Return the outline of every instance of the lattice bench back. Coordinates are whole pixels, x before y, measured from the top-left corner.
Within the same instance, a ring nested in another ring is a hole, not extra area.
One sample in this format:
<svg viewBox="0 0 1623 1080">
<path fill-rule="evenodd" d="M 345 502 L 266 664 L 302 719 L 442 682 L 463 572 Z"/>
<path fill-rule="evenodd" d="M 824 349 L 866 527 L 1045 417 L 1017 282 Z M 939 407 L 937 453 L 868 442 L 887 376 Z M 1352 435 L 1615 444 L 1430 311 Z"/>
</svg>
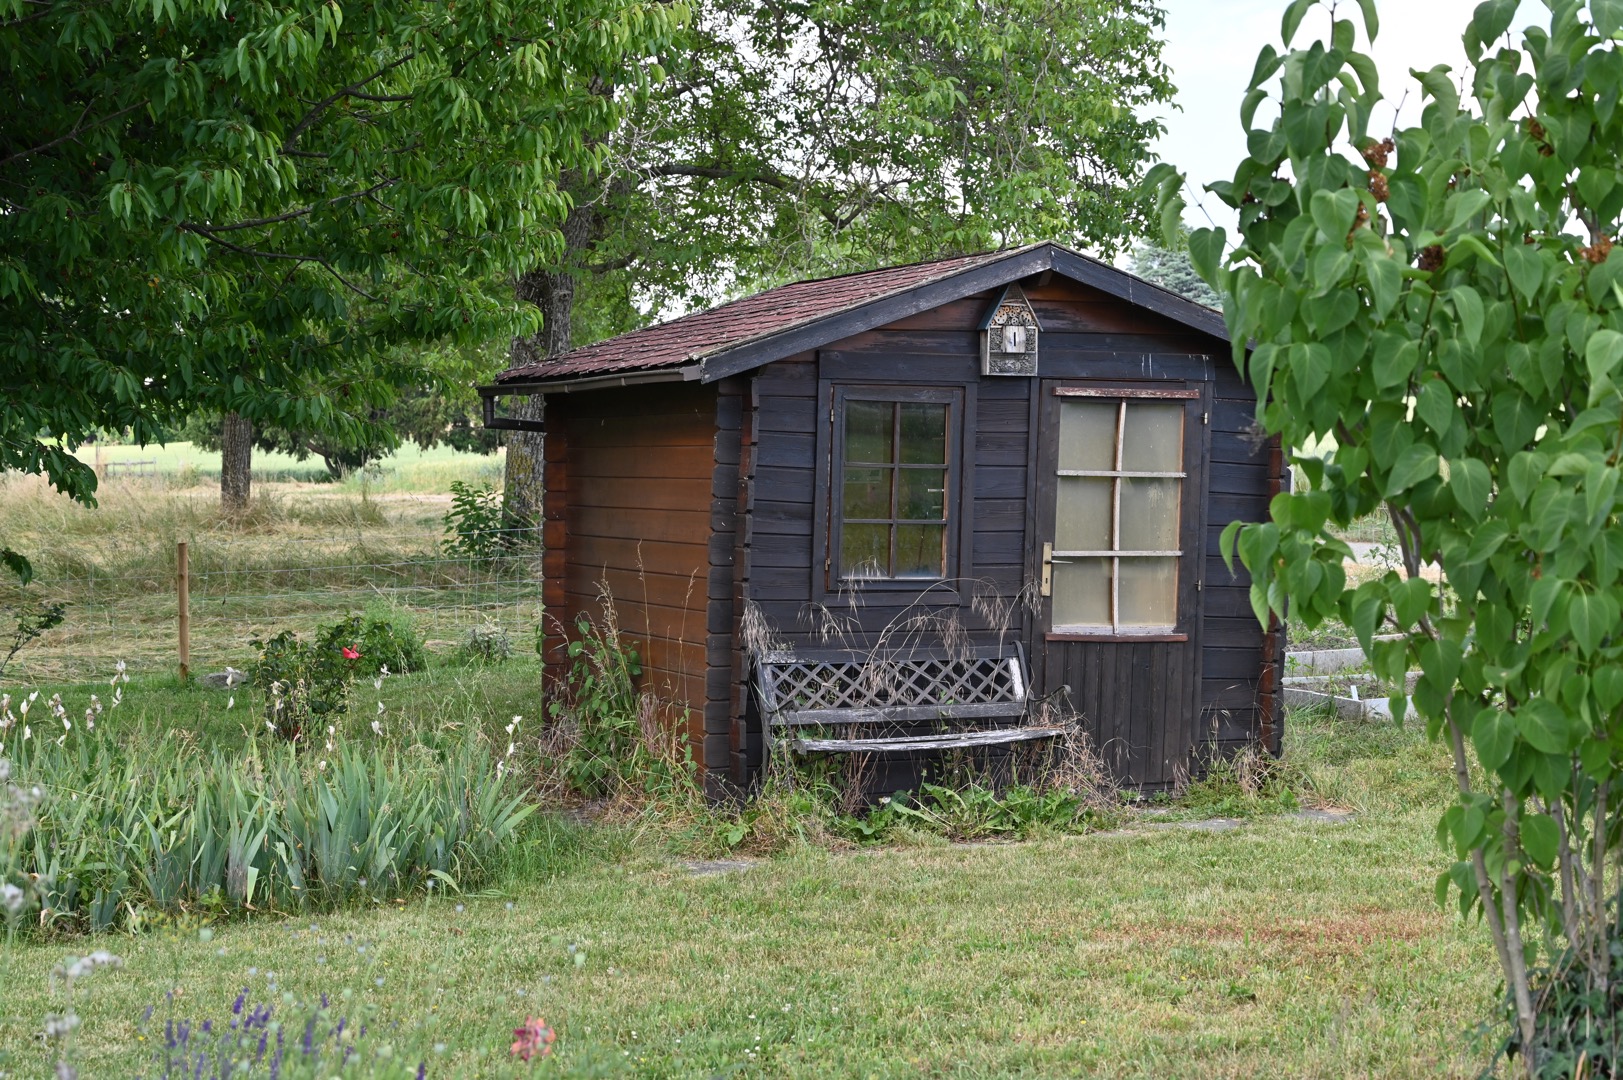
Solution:
<svg viewBox="0 0 1623 1080">
<path fill-rule="evenodd" d="M 944 719 L 1018 717 L 1025 711 L 1029 683 L 1022 652 L 1018 645 L 976 647 L 960 652 L 911 652 L 879 655 L 858 650 L 809 649 L 765 652 L 756 654 L 756 686 L 768 727 L 878 722 L 906 723 Z"/>
</svg>

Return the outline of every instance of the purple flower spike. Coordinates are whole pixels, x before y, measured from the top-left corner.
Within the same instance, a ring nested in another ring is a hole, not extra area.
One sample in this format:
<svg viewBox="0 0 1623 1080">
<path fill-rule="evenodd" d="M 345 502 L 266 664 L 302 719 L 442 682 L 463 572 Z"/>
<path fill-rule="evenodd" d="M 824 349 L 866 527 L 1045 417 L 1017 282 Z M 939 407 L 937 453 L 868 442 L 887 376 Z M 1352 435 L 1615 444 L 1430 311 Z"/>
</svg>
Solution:
<svg viewBox="0 0 1623 1080">
<path fill-rule="evenodd" d="M 324 990 L 320 995 L 321 1007 L 324 1009 L 329 1007 L 329 999 L 327 994 Z"/>
<path fill-rule="evenodd" d="M 232 1007 L 232 1011 L 234 1015 L 241 1015 L 248 995 L 248 988 L 244 987 L 235 1000 Z"/>
<path fill-rule="evenodd" d="M 415 1080 L 426 1080 L 426 1060 L 421 1062 L 420 1063 L 416 1075 Z"/>
</svg>

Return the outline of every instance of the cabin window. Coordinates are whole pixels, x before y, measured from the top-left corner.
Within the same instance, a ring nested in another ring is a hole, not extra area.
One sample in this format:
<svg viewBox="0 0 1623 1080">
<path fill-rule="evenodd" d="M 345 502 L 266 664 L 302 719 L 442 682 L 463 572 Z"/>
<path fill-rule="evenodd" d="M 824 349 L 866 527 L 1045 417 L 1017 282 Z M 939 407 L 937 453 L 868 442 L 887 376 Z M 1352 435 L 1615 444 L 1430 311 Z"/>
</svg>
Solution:
<svg viewBox="0 0 1623 1080">
<path fill-rule="evenodd" d="M 955 553 L 957 451 L 962 403 L 961 392 L 950 390 L 855 387 L 834 388 L 831 507 L 827 565 L 839 582 L 938 581 L 949 577 Z"/>
<path fill-rule="evenodd" d="M 1180 556 L 1180 518 L 1186 474 L 1183 470 L 1184 402 L 1071 398 L 1061 400 L 1053 550 L 1052 621 L 1055 631 L 1137 634 L 1171 631 L 1177 621 L 1177 591 Z"/>
</svg>

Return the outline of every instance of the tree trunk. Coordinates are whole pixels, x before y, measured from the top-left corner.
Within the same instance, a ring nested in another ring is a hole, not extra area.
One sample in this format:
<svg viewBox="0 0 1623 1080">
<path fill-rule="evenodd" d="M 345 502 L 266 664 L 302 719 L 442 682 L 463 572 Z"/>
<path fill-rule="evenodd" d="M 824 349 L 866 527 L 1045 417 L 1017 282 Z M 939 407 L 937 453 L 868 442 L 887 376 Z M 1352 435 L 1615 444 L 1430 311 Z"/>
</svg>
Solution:
<svg viewBox="0 0 1623 1080">
<path fill-rule="evenodd" d="M 515 338 L 511 350 L 511 366 L 530 364 L 568 351 L 571 347 L 571 321 L 576 288 L 575 273 L 563 268 L 538 268 L 525 273 L 516 284 L 517 298 L 537 305 L 541 309 L 543 322 L 540 332 L 532 338 Z M 507 528 L 532 529 L 539 525 L 542 511 L 543 437 L 541 432 L 513 431 L 508 437 L 504 476 L 504 516 Z M 588 246 L 592 222 L 592 210 L 578 207 L 572 210 L 562 226 L 565 243 L 564 268 L 572 265 Z M 542 420 L 543 397 L 534 394 L 523 399 L 513 415 L 530 420 Z"/>
<path fill-rule="evenodd" d="M 221 446 L 221 512 L 234 516 L 246 510 L 250 497 L 251 467 L 254 434 L 252 422 L 232 411 L 223 417 L 220 442 Z"/>
</svg>

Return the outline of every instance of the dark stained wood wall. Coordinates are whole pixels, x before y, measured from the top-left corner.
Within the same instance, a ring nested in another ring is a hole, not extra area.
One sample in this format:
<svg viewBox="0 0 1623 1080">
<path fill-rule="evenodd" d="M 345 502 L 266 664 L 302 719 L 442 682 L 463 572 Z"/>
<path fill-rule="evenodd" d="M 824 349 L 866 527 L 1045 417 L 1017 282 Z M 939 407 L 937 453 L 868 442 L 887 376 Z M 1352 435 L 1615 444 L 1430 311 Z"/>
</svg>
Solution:
<svg viewBox="0 0 1623 1080">
<path fill-rule="evenodd" d="M 665 384 L 553 396 L 547 401 L 545 536 L 547 636 L 545 686 L 553 689 L 566 673 L 565 634 L 572 638 L 577 614 L 601 618 L 603 588 L 611 594 L 623 637 L 637 644 L 644 668 L 643 687 L 657 694 L 673 718 L 686 712 L 693 752 L 702 762 L 725 766 L 728 725 L 710 699 L 726 700 L 727 677 L 706 684 L 717 634 L 727 635 L 731 604 L 732 506 L 726 499 L 716 504 L 719 388 L 692 384 Z M 728 522 L 719 554 L 726 568 L 719 591 L 726 610 L 718 621 L 712 617 L 713 522 Z M 738 390 L 732 390 L 733 443 L 736 448 Z M 728 478 L 736 498 L 736 476 Z"/>
<path fill-rule="evenodd" d="M 974 641 L 989 643 L 1020 632 L 1019 591 L 1035 571 L 1035 555 L 1027 538 L 1030 466 L 1036 451 L 1033 417 L 1034 379 L 978 377 L 978 322 L 993 297 L 988 292 L 765 366 L 750 377 L 739 500 L 748 518 L 738 534 L 735 574 L 741 601 L 752 603 L 781 641 L 792 646 L 821 644 L 820 630 L 838 624 L 850 645 L 871 645 L 883 628 L 920 609 L 906 609 L 907 597 L 870 595 L 857 605 L 822 595 L 822 565 L 814 565 L 817 488 L 817 435 L 828 406 L 819 399 L 819 379 L 967 387 L 973 474 L 963 496 L 971 527 L 964 576 L 954 604 L 926 597 L 926 606 L 943 618 L 950 607 Z M 1127 380 L 1191 380 L 1210 384 L 1211 400 L 1200 712 L 1170 736 L 1181 747 L 1231 747 L 1257 739 L 1264 716 L 1264 635 L 1250 614 L 1247 578 L 1230 575 L 1219 554 L 1218 537 L 1228 520 L 1265 518 L 1268 496 L 1278 486 L 1266 447 L 1248 435 L 1255 406 L 1250 391 L 1234 370 L 1225 344 L 1065 278 L 1025 286 L 1043 331 L 1039 347 L 1043 377 Z M 741 780 L 760 764 L 759 722 L 752 717 L 733 732 L 734 777 Z M 731 666 L 734 717 L 743 717 L 749 707 L 742 641 Z M 1112 684 L 1102 672 L 1088 682 L 1091 694 L 1108 693 Z M 1009 617 L 988 619 L 987 608 L 1011 609 Z"/>
</svg>

